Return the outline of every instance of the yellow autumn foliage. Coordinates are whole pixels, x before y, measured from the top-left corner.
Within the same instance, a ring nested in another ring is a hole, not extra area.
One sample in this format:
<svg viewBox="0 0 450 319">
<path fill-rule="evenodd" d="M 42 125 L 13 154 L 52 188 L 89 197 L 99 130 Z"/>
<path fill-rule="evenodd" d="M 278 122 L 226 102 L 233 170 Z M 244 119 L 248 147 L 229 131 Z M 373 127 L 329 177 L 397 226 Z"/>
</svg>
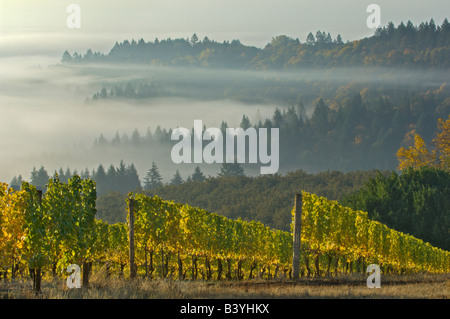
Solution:
<svg viewBox="0 0 450 319">
<path fill-rule="evenodd" d="M 450 168 L 450 114 L 449 117 L 445 122 L 441 119 L 438 120 L 438 131 L 434 140 L 433 138 L 434 149 L 430 151 L 427 146 L 422 137 L 413 131 L 408 133 L 408 135 L 414 135 L 414 145 L 406 149 L 402 146 L 396 153 L 399 163 L 398 169 L 401 170 L 411 167 L 415 169 L 425 166 L 430 166 L 440 168 L 448 171 Z"/>
<path fill-rule="evenodd" d="M 23 249 L 23 240 L 25 235 L 25 231 L 23 226 L 25 222 L 25 203 L 22 191 L 17 192 L 13 190 L 6 184 L 0 182 L 0 268 L 6 270 L 7 268 L 12 267 L 12 264 L 18 262 L 20 254 L 20 250 Z"/>
</svg>

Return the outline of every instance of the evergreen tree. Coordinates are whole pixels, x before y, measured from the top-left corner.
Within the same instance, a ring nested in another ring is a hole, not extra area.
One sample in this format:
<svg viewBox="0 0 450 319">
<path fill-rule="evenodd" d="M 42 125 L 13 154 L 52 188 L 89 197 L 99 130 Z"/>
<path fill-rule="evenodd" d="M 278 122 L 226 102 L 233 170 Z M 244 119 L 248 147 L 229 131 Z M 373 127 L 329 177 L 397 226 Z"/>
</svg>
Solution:
<svg viewBox="0 0 450 319">
<path fill-rule="evenodd" d="M 66 178 L 64 171 L 62 167 L 60 167 L 60 169 L 58 171 L 58 176 L 61 182 L 66 183 L 67 183 L 68 179 L 69 178 Z"/>
<path fill-rule="evenodd" d="M 250 122 L 249 117 L 248 117 L 244 114 L 241 121 L 240 126 L 241 128 L 245 130 L 251 127 L 251 123 Z"/>
<path fill-rule="evenodd" d="M 106 191 L 117 191 L 116 178 L 117 173 L 116 172 L 116 168 L 111 164 L 108 169 L 106 175 Z"/>
<path fill-rule="evenodd" d="M 328 117 L 329 108 L 328 107 L 321 98 L 317 103 L 314 112 L 312 116 L 311 121 L 313 125 L 317 130 L 318 132 L 323 134 L 327 133 L 327 130 L 329 126 Z"/>
<path fill-rule="evenodd" d="M 15 176 L 14 176 L 10 183 L 11 186 L 18 185 L 17 177 Z"/>
<path fill-rule="evenodd" d="M 179 185 L 183 183 L 183 180 L 180 173 L 178 169 L 177 169 L 175 173 L 170 182 L 171 185 Z"/>
<path fill-rule="evenodd" d="M 66 50 L 63 54 L 61 60 L 62 63 L 72 63 L 73 61 L 73 59 L 70 53 Z"/>
<path fill-rule="evenodd" d="M 132 163 L 127 167 L 126 172 L 126 194 L 130 191 L 136 190 L 141 188 L 141 184 L 137 171 L 134 164 Z"/>
<path fill-rule="evenodd" d="M 245 176 L 244 170 L 239 163 L 235 162 L 237 163 L 223 163 L 221 167 L 220 172 L 218 175 L 221 177 L 224 176 L 229 176 L 227 177 L 234 176 Z"/>
<path fill-rule="evenodd" d="M 66 182 L 73 176 L 71 171 L 70 168 L 67 168 L 64 175 L 65 176 L 65 180 Z"/>
<path fill-rule="evenodd" d="M 136 129 L 135 129 L 132 134 L 131 139 L 132 145 L 136 147 L 139 147 L 141 143 L 141 136 L 138 130 Z"/>
<path fill-rule="evenodd" d="M 90 178 L 90 174 L 88 168 L 85 168 L 85 170 L 81 172 L 81 176 L 79 176 L 83 179 L 87 179 Z"/>
<path fill-rule="evenodd" d="M 94 141 L 95 146 L 102 147 L 106 146 L 108 142 L 106 138 L 102 135 L 104 134 L 100 134 L 99 138 L 95 140 L 95 143 Z"/>
<path fill-rule="evenodd" d="M 111 141 L 111 145 L 114 146 L 119 146 L 121 144 L 121 140 L 120 136 L 118 132 L 117 131 L 114 137 Z"/>
<path fill-rule="evenodd" d="M 31 184 L 38 187 L 42 187 L 46 185 L 48 182 L 50 178 L 46 170 L 42 165 L 39 170 L 36 170 L 35 166 L 31 174 Z"/>
<path fill-rule="evenodd" d="M 193 46 L 195 46 L 198 42 L 199 40 L 197 35 L 195 34 L 197 33 L 194 33 L 191 38 L 190 40 L 190 44 Z"/>
<path fill-rule="evenodd" d="M 278 128 L 282 127 L 283 121 L 283 117 L 281 111 L 277 107 L 275 111 L 274 113 L 272 122 L 274 127 Z"/>
<path fill-rule="evenodd" d="M 316 37 L 316 44 L 321 45 L 325 43 L 326 41 L 326 36 L 325 32 L 317 31 L 316 34 L 315 39 Z"/>
<path fill-rule="evenodd" d="M 147 127 L 146 136 L 145 134 L 144 140 L 146 144 L 147 145 L 151 145 L 153 141 L 153 138 L 150 127 Z"/>
<path fill-rule="evenodd" d="M 158 142 L 163 142 L 164 138 L 164 135 L 160 125 L 158 125 L 155 130 L 154 136 L 153 134 L 155 140 Z"/>
<path fill-rule="evenodd" d="M 104 86 L 100 92 L 100 97 L 103 98 L 107 98 L 108 96 L 108 95 L 107 91 L 105 87 Z"/>
<path fill-rule="evenodd" d="M 93 178 L 96 183 L 96 186 L 98 194 L 103 194 L 105 193 L 107 189 L 107 184 L 106 186 L 107 181 L 107 177 L 106 172 L 102 164 L 100 164 L 97 169 Z"/>
<path fill-rule="evenodd" d="M 116 170 L 117 173 L 116 177 L 118 178 L 118 182 L 122 182 L 125 178 L 126 174 L 126 166 L 123 160 L 121 160 L 119 164 L 119 166 Z"/>
<path fill-rule="evenodd" d="M 30 180 L 32 185 L 36 185 L 33 183 L 37 182 L 38 175 L 38 171 L 37 171 L 36 167 L 33 167 L 33 170 L 31 171 Z"/>
<path fill-rule="evenodd" d="M 314 45 L 316 40 L 315 39 L 314 35 L 310 32 L 307 37 L 306 40 L 306 44 L 310 45 Z"/>
<path fill-rule="evenodd" d="M 162 178 L 158 168 L 155 162 L 152 162 L 152 166 L 147 173 L 145 177 L 144 184 L 144 189 L 149 190 L 156 188 L 163 185 L 162 182 Z"/>
<path fill-rule="evenodd" d="M 14 176 L 10 184 L 10 186 L 18 186 L 20 187 L 22 183 L 23 179 L 21 175 L 20 176 L 20 173 L 18 177 Z"/>
<path fill-rule="evenodd" d="M 202 171 L 201 171 L 199 166 L 198 165 L 195 169 L 193 174 L 192 175 L 192 181 L 196 181 L 203 182 L 205 179 L 205 177 Z"/>
</svg>

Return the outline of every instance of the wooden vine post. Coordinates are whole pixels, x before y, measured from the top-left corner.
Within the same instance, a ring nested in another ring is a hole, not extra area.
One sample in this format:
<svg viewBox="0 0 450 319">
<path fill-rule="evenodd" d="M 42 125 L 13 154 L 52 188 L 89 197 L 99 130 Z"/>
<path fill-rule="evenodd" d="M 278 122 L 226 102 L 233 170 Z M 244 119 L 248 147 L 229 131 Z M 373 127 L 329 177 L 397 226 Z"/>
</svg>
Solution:
<svg viewBox="0 0 450 319">
<path fill-rule="evenodd" d="M 292 266 L 293 272 L 293 280 L 299 279 L 300 271 L 300 258 L 301 236 L 301 226 L 302 204 L 302 194 L 300 193 L 295 195 L 295 207 L 294 218 L 293 241 L 293 262 Z"/>
</svg>

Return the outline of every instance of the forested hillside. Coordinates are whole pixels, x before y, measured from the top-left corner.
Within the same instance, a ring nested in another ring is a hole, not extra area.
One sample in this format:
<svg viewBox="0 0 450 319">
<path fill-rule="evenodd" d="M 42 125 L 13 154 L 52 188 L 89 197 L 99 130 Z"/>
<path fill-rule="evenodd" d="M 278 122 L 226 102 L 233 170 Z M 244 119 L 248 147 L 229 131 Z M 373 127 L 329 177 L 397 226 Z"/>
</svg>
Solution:
<svg viewBox="0 0 450 319">
<path fill-rule="evenodd" d="M 195 34 L 186 39 L 169 39 L 161 40 L 157 39 L 147 42 L 143 39 L 118 41 L 108 54 L 88 50 L 84 55 L 76 52 L 72 54 L 67 51 L 63 54 L 62 62 L 67 63 L 91 62 L 142 63 L 156 65 L 215 67 L 259 69 L 289 69 L 315 67 L 378 66 L 391 66 L 448 68 L 450 64 L 448 57 L 450 40 L 450 24 L 446 18 L 440 26 L 432 19 L 415 27 L 409 20 L 406 24 L 402 22 L 396 27 L 391 21 L 387 26 L 378 28 L 373 36 L 361 40 L 345 43 L 339 34 L 333 39 L 331 34 L 319 30 L 314 34 L 310 33 L 304 42 L 284 35 L 274 37 L 271 42 L 261 49 L 244 45 L 239 40 L 227 41 L 221 43 L 211 40 L 207 36 L 202 40 Z"/>
<path fill-rule="evenodd" d="M 413 130 L 422 136 L 427 144 L 431 142 L 438 118 L 447 118 L 450 113 L 450 88 L 445 84 L 437 90 L 416 94 L 406 94 L 396 102 L 391 97 L 371 95 L 369 88 L 345 98 L 333 107 L 320 99 L 315 103 L 311 116 L 306 115 L 307 110 L 304 104 L 283 108 L 276 108 L 271 118 L 262 118 L 256 122 L 252 122 L 247 114 L 242 115 L 240 125 L 244 130 L 250 127 L 261 128 L 279 128 L 280 136 L 280 172 L 284 173 L 301 168 L 311 172 L 316 172 L 330 169 L 343 171 L 381 169 L 395 169 L 397 165 L 396 152 L 400 147 L 408 145 L 410 132 Z M 131 132 L 118 132 L 113 136 L 100 135 L 94 142 L 94 148 L 100 151 L 115 150 L 135 150 L 139 153 L 142 148 L 157 147 L 164 156 L 170 157 L 170 150 L 174 143 L 171 139 L 172 128 L 162 128 L 158 126 L 153 130 L 148 129 L 145 133 L 138 130 Z M 229 124 L 225 121 L 218 119 L 217 124 L 224 134 Z"/>
<path fill-rule="evenodd" d="M 409 21 L 395 26 L 392 22 L 376 30 L 373 36 L 346 43 L 342 38 L 323 31 L 309 34 L 305 42 L 284 35 L 275 37 L 263 48 L 246 46 L 238 40 L 217 42 L 208 38 L 200 39 L 196 34 L 187 39 L 126 40 L 115 44 L 108 54 L 89 51 L 84 54 L 64 52 L 61 67 L 74 68 L 82 72 L 98 72 L 102 63 L 108 65 L 110 81 L 104 81 L 85 99 L 95 107 L 96 103 L 125 102 L 152 107 L 161 103 L 161 99 L 174 98 L 175 103 L 182 103 L 187 100 L 206 101 L 235 101 L 250 105 L 273 106 L 273 117 L 264 117 L 243 106 L 241 127 L 280 127 L 280 173 L 301 169 L 311 172 L 334 170 L 396 169 L 395 151 L 408 143 L 408 135 L 413 129 L 430 144 L 434 128 L 439 118 L 446 118 L 450 112 L 449 64 L 450 48 L 450 24 L 446 18 L 440 25 L 433 20 L 423 22 L 416 26 Z M 139 149 L 139 145 L 166 145 L 159 150 L 161 154 L 171 147 L 170 133 L 173 128 L 156 126 L 146 132 L 119 132 L 114 136 L 99 136 L 95 147 L 103 150 L 130 148 Z M 217 118 L 215 127 L 225 128 L 229 126 L 225 119 Z M 146 64 L 127 73 L 120 67 Z"/>
</svg>

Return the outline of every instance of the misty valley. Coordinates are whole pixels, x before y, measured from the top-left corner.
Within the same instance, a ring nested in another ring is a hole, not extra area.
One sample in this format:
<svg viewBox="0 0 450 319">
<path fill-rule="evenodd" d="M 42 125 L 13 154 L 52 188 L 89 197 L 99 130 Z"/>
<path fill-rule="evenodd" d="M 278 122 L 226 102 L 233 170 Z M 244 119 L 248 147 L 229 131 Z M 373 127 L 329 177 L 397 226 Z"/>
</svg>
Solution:
<svg viewBox="0 0 450 319">
<path fill-rule="evenodd" d="M 303 299 L 448 299 L 450 273 L 450 23 L 445 15 L 450 7 L 448 0 L 363 3 L 359 1 L 336 2 L 304 1 L 105 1 L 30 1 L 0 0 L 0 299 L 134 299 L 153 300 L 171 317 L 182 314 L 263 313 L 292 312 L 274 299 L 298 300 Z M 264 303 L 246 302 L 250 299 L 269 299 Z M 228 298 L 242 300 L 219 304 Z M 161 303 L 168 298 L 174 307 Z M 208 299 L 220 300 L 215 306 Z"/>
<path fill-rule="evenodd" d="M 217 177 L 223 169 L 219 163 L 175 163 L 171 158 L 171 151 L 176 143 L 171 138 L 174 129 L 181 127 L 191 129 L 195 120 L 203 120 L 204 128 L 217 127 L 223 133 L 229 128 L 279 129 L 279 175 L 301 169 L 311 173 L 329 170 L 349 171 L 379 169 L 395 170 L 398 164 L 396 154 L 399 147 L 411 145 L 411 132 L 419 133 L 428 145 L 432 143 L 437 121 L 450 113 L 450 96 L 447 52 L 449 39 L 449 25 L 447 19 L 438 27 L 432 20 L 416 27 L 409 22 L 396 27 L 391 23 L 375 32 L 374 36 L 345 44 L 339 36 L 335 40 L 324 32 L 311 33 L 305 42 L 285 36 L 276 36 L 263 49 L 247 46 L 236 40 L 220 43 L 205 37 L 202 41 L 194 34 L 190 39 L 140 40 L 117 42 L 108 54 L 89 50 L 84 54 L 64 52 L 61 59 L 48 67 L 21 65 L 5 57 L 0 62 L 4 70 L 0 91 L 1 105 L 8 105 L 0 124 L 12 134 L 3 140 L 2 179 L 22 178 L 28 180 L 32 168 L 44 167 L 50 176 L 57 170 L 96 172 L 100 166 L 115 167 L 122 161 L 133 165 L 142 183 L 153 162 L 158 166 L 163 182 L 168 183 L 177 171 L 185 179 L 189 178 L 198 165 L 205 176 Z M 243 175 L 259 176 L 259 164 L 247 162 L 240 164 Z"/>
</svg>

